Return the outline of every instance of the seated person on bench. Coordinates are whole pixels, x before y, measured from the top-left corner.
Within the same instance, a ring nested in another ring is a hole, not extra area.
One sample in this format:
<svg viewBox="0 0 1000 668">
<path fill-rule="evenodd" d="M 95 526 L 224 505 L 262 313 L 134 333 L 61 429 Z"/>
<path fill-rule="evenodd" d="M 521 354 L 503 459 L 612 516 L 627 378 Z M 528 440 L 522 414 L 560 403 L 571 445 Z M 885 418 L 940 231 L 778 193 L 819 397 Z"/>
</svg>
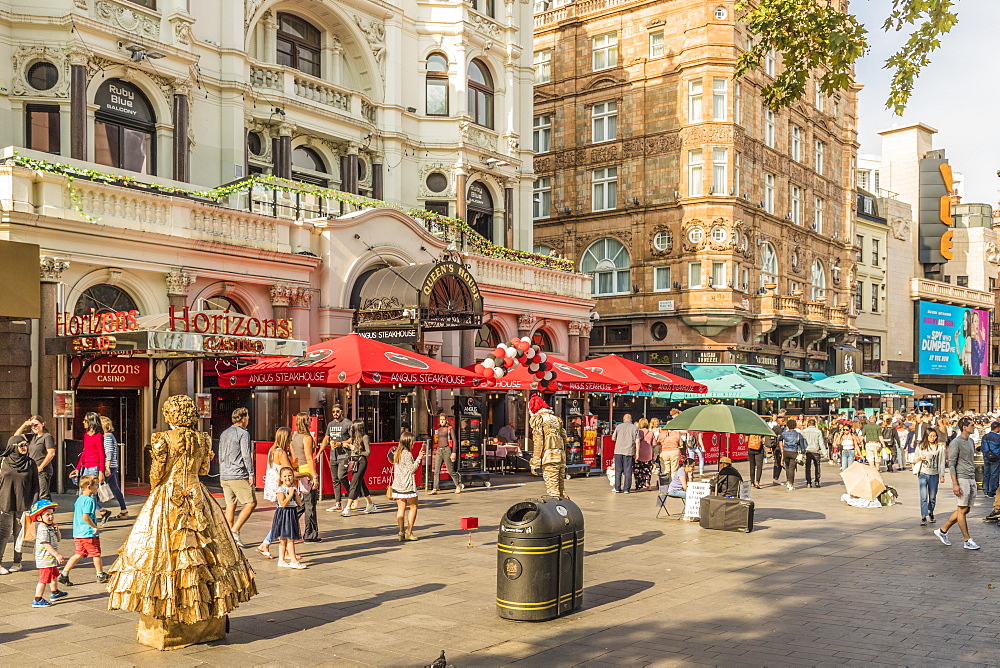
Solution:
<svg viewBox="0 0 1000 668">
<path fill-rule="evenodd" d="M 687 486 L 694 469 L 695 464 L 695 460 L 691 458 L 686 458 L 683 463 L 683 467 L 678 470 L 669 484 L 667 490 L 666 495 L 672 497 L 685 498 Z"/>
<path fill-rule="evenodd" d="M 742 476 L 738 470 L 733 467 L 732 460 L 728 457 L 721 457 L 719 461 L 720 469 L 717 475 L 712 481 L 712 489 L 714 494 L 722 496 L 733 497 L 738 497 L 740 485 L 743 480 Z"/>
</svg>

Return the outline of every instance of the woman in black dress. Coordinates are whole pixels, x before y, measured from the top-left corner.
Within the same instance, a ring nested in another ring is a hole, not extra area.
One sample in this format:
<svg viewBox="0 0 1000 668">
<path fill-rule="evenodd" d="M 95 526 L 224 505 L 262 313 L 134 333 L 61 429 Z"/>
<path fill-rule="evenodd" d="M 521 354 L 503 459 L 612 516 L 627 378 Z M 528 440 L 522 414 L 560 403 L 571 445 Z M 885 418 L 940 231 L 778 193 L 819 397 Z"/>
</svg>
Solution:
<svg viewBox="0 0 1000 668">
<path fill-rule="evenodd" d="M 5 449 L 0 455 L 2 462 L 0 466 L 0 575 L 21 570 L 22 555 L 15 544 L 13 563 L 10 569 L 3 568 L 2 561 L 8 539 L 17 537 L 21 529 L 21 517 L 38 497 L 39 485 L 37 466 L 28 454 L 29 439 L 23 435 L 15 435 L 10 438 Z"/>
</svg>

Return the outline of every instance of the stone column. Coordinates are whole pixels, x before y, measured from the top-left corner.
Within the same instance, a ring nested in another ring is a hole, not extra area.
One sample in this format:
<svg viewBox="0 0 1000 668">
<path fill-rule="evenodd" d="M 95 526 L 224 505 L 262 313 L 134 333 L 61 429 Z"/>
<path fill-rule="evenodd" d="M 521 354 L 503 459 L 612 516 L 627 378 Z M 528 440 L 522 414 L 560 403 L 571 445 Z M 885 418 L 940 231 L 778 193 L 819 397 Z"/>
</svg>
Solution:
<svg viewBox="0 0 1000 668">
<path fill-rule="evenodd" d="M 292 295 L 292 287 L 286 284 L 278 283 L 269 287 L 272 310 L 272 314 L 275 319 L 285 319 L 289 318 L 288 311 Z"/>
<path fill-rule="evenodd" d="M 374 199 L 380 200 L 384 199 L 383 165 L 380 163 L 372 163 L 372 195 Z"/>
<path fill-rule="evenodd" d="M 85 52 L 75 50 L 70 53 L 71 72 L 70 76 L 70 158 L 87 161 L 87 56 Z"/>
<path fill-rule="evenodd" d="M 342 190 L 348 193 L 355 194 L 359 194 L 358 163 L 358 156 L 359 146 L 353 142 L 348 145 L 347 155 L 342 158 Z"/>
<path fill-rule="evenodd" d="M 568 324 L 569 340 L 568 361 L 572 363 L 582 361 L 581 352 L 581 332 L 583 323 L 579 321 L 572 321 Z"/>
<path fill-rule="evenodd" d="M 580 328 L 579 349 L 580 347 L 580 361 L 585 361 L 589 356 L 589 338 L 593 325 L 589 322 L 583 322 L 579 322 Z"/>
<path fill-rule="evenodd" d="M 454 45 L 455 49 L 454 53 L 455 67 L 452 71 L 449 80 L 449 87 L 453 81 L 466 81 L 468 65 L 466 49 L 468 45 L 465 41 L 459 41 Z M 454 101 L 454 107 L 453 112 L 455 119 L 468 115 L 468 102 L 465 85 L 460 85 L 454 90 L 449 91 L 450 95 L 450 99 Z"/>
<path fill-rule="evenodd" d="M 510 248 L 514 248 L 514 190 L 510 187 L 504 187 L 504 246 Z"/>
<path fill-rule="evenodd" d="M 536 318 L 533 314 L 525 312 L 518 315 L 517 322 L 518 338 L 522 338 L 526 336 L 530 336 L 531 329 L 536 321 Z"/>
<path fill-rule="evenodd" d="M 307 341 L 311 340 L 310 321 L 309 313 L 313 296 L 313 292 L 309 287 L 293 286 L 288 288 L 290 293 L 289 313 L 288 317 L 292 318 L 293 322 L 293 338 L 299 339 L 303 339 Z"/>
<path fill-rule="evenodd" d="M 283 122 L 278 125 L 278 137 L 272 140 L 273 164 L 274 175 L 280 178 L 291 179 L 291 140 L 295 125 Z"/>
<path fill-rule="evenodd" d="M 268 10 L 262 15 L 261 24 L 263 31 L 263 53 L 259 55 L 263 61 L 269 63 L 277 63 L 277 49 L 276 45 L 277 27 L 277 21 L 272 11 Z"/>
<path fill-rule="evenodd" d="M 462 220 L 466 219 L 467 197 L 467 173 L 464 163 L 459 163 L 456 167 L 455 171 L 456 179 L 456 210 L 455 217 Z"/>
<path fill-rule="evenodd" d="M 181 182 L 190 182 L 190 154 L 188 97 L 185 91 L 174 95 L 174 106 L 173 169 L 173 180 Z"/>
<path fill-rule="evenodd" d="M 340 40 L 335 36 L 330 36 L 328 48 L 324 49 L 325 61 L 325 76 L 326 80 L 337 86 L 342 85 L 342 66 L 344 49 Z"/>
<path fill-rule="evenodd" d="M 54 390 L 66 388 L 65 374 L 61 370 L 65 364 L 64 356 L 48 355 L 44 352 L 45 339 L 56 336 L 56 314 L 62 310 L 62 273 L 71 266 L 69 261 L 62 257 L 42 256 L 40 260 L 40 305 L 39 334 L 40 341 L 39 362 L 39 413 L 48 423 L 48 427 L 56 442 L 57 452 L 56 467 L 59 472 L 66 471 L 64 467 L 63 432 L 56 420 L 52 419 L 54 408 Z M 56 478 L 56 491 L 61 494 L 64 490 L 63 476 L 59 474 Z"/>
</svg>

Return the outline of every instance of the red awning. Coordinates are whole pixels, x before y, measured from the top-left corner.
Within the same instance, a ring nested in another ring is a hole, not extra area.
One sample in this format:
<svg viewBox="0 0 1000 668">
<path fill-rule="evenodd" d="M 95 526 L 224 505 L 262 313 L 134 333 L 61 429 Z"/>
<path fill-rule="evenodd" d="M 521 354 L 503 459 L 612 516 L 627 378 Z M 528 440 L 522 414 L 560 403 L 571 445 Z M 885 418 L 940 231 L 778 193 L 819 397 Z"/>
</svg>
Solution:
<svg viewBox="0 0 1000 668">
<path fill-rule="evenodd" d="M 483 380 L 476 373 L 353 333 L 310 346 L 303 357 L 265 360 L 220 376 L 219 387 L 293 386 L 312 385 L 327 387 L 343 387 L 359 383 L 363 387 L 418 386 L 430 388 L 470 388 L 478 386 Z"/>
<path fill-rule="evenodd" d="M 547 391 L 580 391 L 622 393 L 628 391 L 626 384 L 608 376 L 600 374 L 585 368 L 579 364 L 572 364 L 546 353 L 547 361 L 552 363 L 552 369 L 556 374 L 556 386 Z M 480 389 L 497 390 L 539 390 L 537 380 L 524 365 L 520 365 L 490 386 L 480 385 Z"/>
<path fill-rule="evenodd" d="M 691 380 L 636 362 L 614 355 L 610 355 L 589 360 L 578 364 L 593 372 L 602 374 L 626 383 L 629 391 L 656 391 L 705 393 L 709 390 L 704 384 Z"/>
</svg>

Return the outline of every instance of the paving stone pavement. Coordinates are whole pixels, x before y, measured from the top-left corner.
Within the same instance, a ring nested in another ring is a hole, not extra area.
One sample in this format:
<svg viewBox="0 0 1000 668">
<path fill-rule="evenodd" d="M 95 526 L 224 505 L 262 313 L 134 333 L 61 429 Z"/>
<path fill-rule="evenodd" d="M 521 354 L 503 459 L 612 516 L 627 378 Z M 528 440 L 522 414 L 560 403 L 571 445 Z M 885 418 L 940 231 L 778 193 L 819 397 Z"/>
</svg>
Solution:
<svg viewBox="0 0 1000 668">
<path fill-rule="evenodd" d="M 222 641 L 162 653 L 135 643 L 135 614 L 107 610 L 107 598 L 88 565 L 77 566 L 69 598 L 46 610 L 29 606 L 37 576 L 30 558 L 27 571 L 0 577 L 0 665 L 236 665 L 425 666 L 445 650 L 450 666 L 481 666 L 914 665 L 1000 664 L 1000 629 L 996 625 L 1000 579 L 998 528 L 979 521 L 989 511 L 982 497 L 972 513 L 971 531 L 983 548 L 977 552 L 942 545 L 932 534 L 935 525 L 920 528 L 916 478 L 906 472 L 883 476 L 901 491 L 900 505 L 875 510 L 850 508 L 838 500 L 843 490 L 834 466 L 823 464 L 826 486 L 818 489 L 770 487 L 754 492 L 757 525 L 751 534 L 709 531 L 675 518 L 655 518 L 655 492 L 613 496 L 604 476 L 568 481 L 568 492 L 584 511 L 586 523 L 585 591 L 582 611 L 545 623 L 501 621 L 495 613 L 496 530 L 503 511 L 518 500 L 543 493 L 540 479 L 494 477 L 494 486 L 421 498 L 417 542 L 398 543 L 393 515 L 382 497 L 376 514 L 347 517 L 320 511 L 323 542 L 302 547 L 306 571 L 281 570 L 248 547 L 246 553 L 256 570 L 260 594 L 231 614 L 231 633 Z M 242 533 L 247 544 L 265 535 L 272 512 L 262 505 Z M 112 555 L 127 533 L 130 523 L 112 521 L 102 540 L 105 553 Z M 467 515 L 481 518 L 470 550 L 458 519 Z M 939 525 L 956 505 L 945 484 L 939 495 Z M 57 515 L 67 537 L 70 514 Z M 58 499 L 63 510 L 71 507 L 71 496 Z M 144 500 L 130 497 L 133 514 Z"/>
</svg>

